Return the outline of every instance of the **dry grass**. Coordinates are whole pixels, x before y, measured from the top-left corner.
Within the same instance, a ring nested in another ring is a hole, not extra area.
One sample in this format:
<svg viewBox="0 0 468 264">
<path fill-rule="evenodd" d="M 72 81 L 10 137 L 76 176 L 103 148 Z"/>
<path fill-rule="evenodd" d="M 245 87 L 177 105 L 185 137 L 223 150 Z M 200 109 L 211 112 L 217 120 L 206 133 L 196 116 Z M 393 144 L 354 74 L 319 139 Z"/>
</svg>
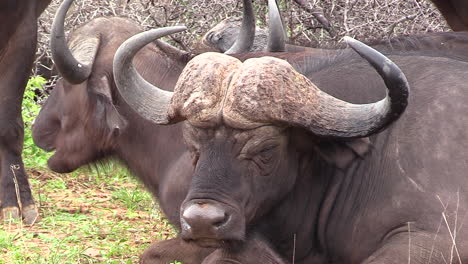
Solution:
<svg viewBox="0 0 468 264">
<path fill-rule="evenodd" d="M 110 173 L 77 173 L 66 175 L 60 175 L 46 171 L 29 170 L 36 200 L 40 208 L 41 220 L 32 226 L 25 226 L 19 222 L 6 222 L 0 230 L 0 263 L 4 264 L 17 263 L 48 263 L 137 263 L 139 256 L 152 242 L 167 239 L 174 236 L 175 232 L 161 214 L 147 192 L 134 180 L 124 175 L 121 170 L 114 170 Z"/>
</svg>

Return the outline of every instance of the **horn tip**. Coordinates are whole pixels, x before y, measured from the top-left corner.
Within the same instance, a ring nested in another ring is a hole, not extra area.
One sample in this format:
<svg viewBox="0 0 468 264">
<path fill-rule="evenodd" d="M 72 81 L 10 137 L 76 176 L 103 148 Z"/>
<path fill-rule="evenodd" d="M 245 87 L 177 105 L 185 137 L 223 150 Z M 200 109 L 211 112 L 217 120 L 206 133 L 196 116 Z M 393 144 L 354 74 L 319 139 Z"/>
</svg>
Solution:
<svg viewBox="0 0 468 264">
<path fill-rule="evenodd" d="M 351 43 L 355 43 L 359 42 L 359 41 L 353 38 L 348 36 L 344 36 L 343 39 L 346 43 L 350 44 Z"/>
<path fill-rule="evenodd" d="M 187 27 L 185 25 L 182 25 L 178 26 L 174 26 L 174 30 L 177 30 L 178 32 L 187 30 Z"/>
</svg>

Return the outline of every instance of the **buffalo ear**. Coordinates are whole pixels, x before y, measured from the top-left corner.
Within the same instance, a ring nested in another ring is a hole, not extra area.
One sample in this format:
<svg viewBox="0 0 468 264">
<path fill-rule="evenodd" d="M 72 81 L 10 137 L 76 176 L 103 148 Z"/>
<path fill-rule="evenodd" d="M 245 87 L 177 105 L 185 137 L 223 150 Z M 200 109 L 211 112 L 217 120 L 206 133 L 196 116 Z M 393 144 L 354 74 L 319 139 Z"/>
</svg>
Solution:
<svg viewBox="0 0 468 264">
<path fill-rule="evenodd" d="M 291 135 L 295 145 L 300 152 L 310 152 L 312 149 L 322 159 L 329 164 L 341 169 L 346 169 L 354 160 L 363 158 L 372 148 L 372 144 L 368 137 L 341 140 L 337 139 L 330 139 L 318 137 L 311 133 L 302 129 L 294 128 L 293 127 Z"/>
<path fill-rule="evenodd" d="M 368 137 L 363 138 L 359 138 L 343 140 L 327 140 L 316 144 L 315 149 L 318 154 L 327 162 L 331 164 L 340 169 L 346 169 L 354 160 L 359 159 L 363 159 L 366 154 L 371 151 L 372 145 Z"/>
<path fill-rule="evenodd" d="M 118 137 L 121 133 L 122 130 L 126 128 L 127 122 L 118 112 L 114 105 L 112 104 L 111 103 L 112 108 L 109 112 L 109 108 L 106 112 L 106 117 L 107 125 L 110 131 L 110 135 L 108 136 L 114 137 Z"/>
<path fill-rule="evenodd" d="M 95 89 L 95 91 L 101 98 L 100 102 L 102 109 L 102 115 L 100 120 L 105 120 L 109 133 L 108 136 L 111 137 L 116 137 L 120 135 L 122 130 L 126 128 L 127 122 L 119 113 L 114 103 L 112 96 L 110 80 L 107 76 L 101 77 L 101 79 Z"/>
</svg>

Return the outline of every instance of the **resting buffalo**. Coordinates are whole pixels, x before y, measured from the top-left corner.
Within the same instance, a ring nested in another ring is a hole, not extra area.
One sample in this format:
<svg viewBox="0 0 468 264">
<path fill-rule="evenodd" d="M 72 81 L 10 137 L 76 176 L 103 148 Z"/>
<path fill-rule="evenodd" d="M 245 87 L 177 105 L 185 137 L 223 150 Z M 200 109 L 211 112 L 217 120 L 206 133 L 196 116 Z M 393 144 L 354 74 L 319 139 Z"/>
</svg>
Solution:
<svg viewBox="0 0 468 264">
<path fill-rule="evenodd" d="M 180 223 L 181 233 L 179 238 L 155 244 L 142 257 L 143 263 L 165 263 L 176 259 L 187 263 L 412 263 L 466 263 L 468 259 L 468 229 L 465 218 L 468 211 L 467 155 L 468 141 L 467 83 L 468 55 L 463 52 L 468 45 L 468 35 L 464 33 L 435 34 L 430 44 L 431 36 L 399 38 L 395 43 L 376 45 L 387 57 L 354 40 L 348 42 L 362 57 L 357 56 L 353 50 L 323 50 L 320 55 L 305 53 L 254 54 L 240 55 L 241 60 L 217 53 L 206 53 L 193 58 L 184 69 L 173 93 L 162 91 L 144 81 L 132 65 L 133 55 L 154 38 L 182 30 L 176 27 L 146 32 L 131 38 L 120 47 L 114 59 L 114 74 L 119 93 L 132 108 L 147 120 L 159 125 L 183 125 L 184 140 L 189 151 L 178 155 L 168 175 L 160 176 L 159 195 L 161 204 L 171 221 Z M 173 141 L 171 146 L 179 148 L 179 141 Z M 273 55 L 287 60 L 270 57 L 262 55 Z"/>
<path fill-rule="evenodd" d="M 25 223 L 30 224 L 37 220 L 38 212 L 33 199 L 21 156 L 24 135 L 21 108 L 23 94 L 32 66 L 36 49 L 37 39 L 37 19 L 51 0 L 1 0 L 0 5 L 0 218 L 8 219 L 12 218 L 16 219 L 23 217 Z"/>
<path fill-rule="evenodd" d="M 241 26 L 240 22 L 240 18 L 236 18 L 230 17 L 222 21 L 206 33 L 199 42 L 195 45 L 197 51 L 215 51 L 224 53 L 232 46 L 235 41 Z M 253 45 L 249 51 L 263 51 L 267 45 L 267 41 L 268 33 L 266 29 L 260 28 L 256 28 L 255 36 Z"/>
<path fill-rule="evenodd" d="M 65 40 L 63 25 L 66 13 L 73 1 L 69 0 L 63 2 L 56 14 L 52 29 L 51 45 L 54 61 L 62 77 L 43 106 L 33 126 L 33 138 L 38 146 L 46 150 L 53 150 L 57 152 L 49 159 L 48 166 L 56 172 L 70 172 L 92 161 L 121 153 L 132 156 L 132 148 L 138 149 L 147 144 L 155 145 L 157 137 L 179 138 L 176 127 L 169 129 L 152 126 L 139 117 L 129 108 L 121 105 L 121 99 L 115 88 L 112 70 L 112 60 L 116 50 L 130 36 L 141 32 L 141 28 L 130 20 L 116 17 L 108 18 L 96 18 L 80 27 L 71 34 L 68 46 Z M 136 66 L 151 82 L 169 90 L 173 88 L 178 76 L 185 65 L 169 57 L 152 44 L 147 46 L 135 59 Z M 133 135 L 138 132 L 156 134 L 155 139 L 142 144 Z M 138 171 L 136 175 L 146 175 L 149 180 L 152 173 Z M 157 76 L 143 73 L 158 72 Z M 143 163 L 145 158 L 143 154 L 140 159 Z M 150 184 L 147 179 L 142 179 L 146 184 Z M 167 165 L 161 164 L 161 171 Z M 164 140 L 160 145 L 167 144 Z M 126 157 L 120 157 L 125 161 Z"/>
</svg>

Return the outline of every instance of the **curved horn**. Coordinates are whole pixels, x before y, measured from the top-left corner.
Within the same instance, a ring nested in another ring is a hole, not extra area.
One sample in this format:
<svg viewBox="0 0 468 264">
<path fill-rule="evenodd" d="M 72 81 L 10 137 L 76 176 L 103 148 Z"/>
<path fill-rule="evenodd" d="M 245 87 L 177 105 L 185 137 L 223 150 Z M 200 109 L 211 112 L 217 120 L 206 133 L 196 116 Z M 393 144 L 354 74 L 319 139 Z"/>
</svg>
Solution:
<svg viewBox="0 0 468 264">
<path fill-rule="evenodd" d="M 255 34 L 255 18 L 251 0 L 243 0 L 243 18 L 241 27 L 238 38 L 230 49 L 225 52 L 225 54 L 234 54 L 239 53 L 251 51 L 250 50 L 254 42 Z"/>
<path fill-rule="evenodd" d="M 176 27 L 170 27 L 155 29 L 140 33 L 126 40 L 118 49 L 115 55 L 113 63 L 113 72 L 116 85 L 122 97 L 138 114 L 147 119 L 158 124 L 166 124 L 170 123 L 170 119 L 168 115 L 168 108 L 170 104 L 173 92 L 162 90 L 146 81 L 136 70 L 133 65 L 132 61 L 137 52 L 146 45 L 161 37 L 186 30 L 186 26 L 178 26 Z"/>
<path fill-rule="evenodd" d="M 156 40 L 155 43 L 158 48 L 168 56 L 174 59 L 174 60 L 178 62 L 187 63 L 194 55 L 191 53 L 178 48 L 164 41 L 160 40 Z"/>
<path fill-rule="evenodd" d="M 281 18 L 281 16 L 276 3 L 276 0 L 268 0 L 269 16 L 269 32 L 267 48 L 267 52 L 285 52 L 285 42 L 286 34 Z"/>
<path fill-rule="evenodd" d="M 66 13 L 73 2 L 73 0 L 65 0 L 60 6 L 56 14 L 52 25 L 50 46 L 51 46 L 52 55 L 55 65 L 62 76 L 68 81 L 73 84 L 77 84 L 86 80 L 89 76 L 91 74 L 92 66 L 99 42 L 99 38 L 92 38 L 88 41 L 81 41 L 80 43 L 76 43 L 76 49 L 85 51 L 87 55 L 84 55 L 83 62 L 78 61 L 73 55 L 67 44 L 64 31 L 64 25 Z"/>
<path fill-rule="evenodd" d="M 365 137 L 379 132 L 398 119 L 405 110 L 408 103 L 409 91 L 410 87 L 404 74 L 397 65 L 388 58 L 376 50 L 368 46 L 363 43 L 349 37 L 344 37 L 345 40 L 353 50 L 354 50 L 374 68 L 382 78 L 387 88 L 387 94 L 385 98 L 375 103 L 363 104 L 353 104 L 342 101 L 322 92 L 323 96 L 319 98 L 320 112 L 319 117 L 322 118 L 319 125 L 308 127 L 312 132 L 321 136 L 347 138 Z"/>
<path fill-rule="evenodd" d="M 236 89 L 229 89 L 223 112 L 229 115 L 224 119 L 245 126 L 257 126 L 261 124 L 270 123 L 303 128 L 318 136 L 336 138 L 355 138 L 369 136 L 382 130 L 400 117 L 408 104 L 409 86 L 405 76 L 399 68 L 385 56 L 370 47 L 355 40 L 345 38 L 350 46 L 372 65 L 384 80 L 388 92 L 385 98 L 375 103 L 363 104 L 353 104 L 334 97 L 321 90 L 309 79 L 295 70 L 288 62 L 277 58 L 269 57 L 255 58 L 246 60 L 232 84 Z"/>
</svg>

